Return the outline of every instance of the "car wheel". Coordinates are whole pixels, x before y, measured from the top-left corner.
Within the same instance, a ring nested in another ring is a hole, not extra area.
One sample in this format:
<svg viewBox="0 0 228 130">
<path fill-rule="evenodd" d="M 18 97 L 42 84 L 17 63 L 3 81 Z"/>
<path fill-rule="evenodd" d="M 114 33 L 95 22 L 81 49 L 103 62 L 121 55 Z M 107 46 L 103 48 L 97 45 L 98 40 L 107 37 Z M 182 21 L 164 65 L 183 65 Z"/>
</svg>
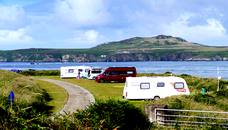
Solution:
<svg viewBox="0 0 228 130">
<path fill-rule="evenodd" d="M 100 79 L 100 83 L 104 83 L 105 81 L 106 80 Z"/>
<path fill-rule="evenodd" d="M 154 99 L 155 100 L 159 100 L 161 98 L 159 96 L 155 96 Z"/>
</svg>

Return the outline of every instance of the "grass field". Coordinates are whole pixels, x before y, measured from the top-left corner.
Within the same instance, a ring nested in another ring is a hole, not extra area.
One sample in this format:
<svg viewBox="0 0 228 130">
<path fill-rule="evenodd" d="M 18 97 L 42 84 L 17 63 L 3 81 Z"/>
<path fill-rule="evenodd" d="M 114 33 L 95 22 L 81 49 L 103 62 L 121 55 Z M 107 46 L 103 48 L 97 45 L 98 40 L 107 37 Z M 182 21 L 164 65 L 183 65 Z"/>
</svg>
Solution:
<svg viewBox="0 0 228 130">
<path fill-rule="evenodd" d="M 37 80 L 37 84 L 48 93 L 51 99 L 48 103 L 49 106 L 53 106 L 53 108 L 52 112 L 55 113 L 60 111 L 64 106 L 67 101 L 68 97 L 68 94 L 64 88 L 57 86 L 56 85 L 45 81 Z"/>
<path fill-rule="evenodd" d="M 143 100 L 130 100 L 130 102 L 144 110 L 145 105 L 150 104 L 162 104 L 167 105 L 172 108 L 179 107 L 178 105 L 182 105 L 181 109 L 194 109 L 224 111 L 228 111 L 228 101 L 228 97 L 221 97 L 217 96 L 215 92 L 216 88 L 216 80 L 212 79 L 205 79 L 194 77 L 189 76 L 185 76 L 185 78 L 189 85 L 189 87 L 191 91 L 191 95 L 189 96 L 176 96 L 168 97 L 164 99 L 161 99 L 157 101 L 151 100 L 147 101 Z M 117 99 L 122 100 L 122 94 L 124 83 L 98 83 L 93 80 L 81 79 L 80 80 L 76 79 L 61 79 L 57 76 L 49 76 L 45 78 L 50 78 L 64 81 L 79 85 L 80 86 L 86 89 L 92 93 L 95 96 L 96 100 L 103 99 L 103 100 L 110 99 Z M 199 96 L 201 95 L 200 91 L 201 91 L 202 86 L 208 88 L 208 95 L 200 101 L 194 101 L 197 100 L 193 97 Z M 214 104 L 210 104 L 210 100 L 216 101 L 215 102 Z M 140 76 L 145 76 L 144 74 L 140 74 Z M 149 76 L 153 76 L 151 75 L 146 75 Z"/>
<path fill-rule="evenodd" d="M 122 97 L 122 93 L 123 85 L 125 84 L 121 83 L 98 83 L 93 80 L 81 79 L 79 80 L 74 78 L 72 79 L 61 79 L 57 76 L 48 76 L 45 78 L 50 78 L 58 80 L 62 80 L 63 81 L 68 82 L 79 85 L 80 86 L 86 89 L 91 92 L 94 96 L 96 100 L 103 99 L 110 99 L 108 98 L 121 99 Z"/>
</svg>

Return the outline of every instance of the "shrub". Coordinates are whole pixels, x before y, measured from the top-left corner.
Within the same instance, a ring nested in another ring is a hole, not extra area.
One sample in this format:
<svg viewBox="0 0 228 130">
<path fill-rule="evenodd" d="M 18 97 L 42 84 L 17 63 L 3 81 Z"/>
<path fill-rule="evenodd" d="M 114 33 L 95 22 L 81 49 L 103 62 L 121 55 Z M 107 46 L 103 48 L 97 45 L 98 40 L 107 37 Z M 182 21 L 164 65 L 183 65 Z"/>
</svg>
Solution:
<svg viewBox="0 0 228 130">
<path fill-rule="evenodd" d="M 216 91 L 216 96 L 219 97 L 221 97 L 228 98 L 228 89 L 224 90 L 221 90 L 217 92 Z"/>
<path fill-rule="evenodd" d="M 30 70 L 25 70 L 19 73 L 27 76 L 59 76 L 60 75 L 60 71 L 58 70 L 36 70 L 28 69 Z"/>
<path fill-rule="evenodd" d="M 86 127 L 91 127 L 94 129 L 113 129 L 117 128 L 120 130 L 132 130 L 141 129 L 145 130 L 150 128 L 150 123 L 148 119 L 140 109 L 135 107 L 135 106 L 126 101 L 125 101 L 106 100 L 108 101 L 99 101 L 92 105 L 87 109 L 83 111 L 79 111 L 79 112 L 75 114 L 75 117 L 80 120 L 82 125 Z"/>
<path fill-rule="evenodd" d="M 174 109 L 183 109 L 185 105 L 183 102 L 184 101 L 179 100 L 181 99 L 176 98 L 169 104 L 169 108 Z"/>
<path fill-rule="evenodd" d="M 0 107 L 0 114 L 1 112 L 0 119 L 0 129 L 36 129 L 47 128 L 48 125 L 47 125 L 45 120 L 47 120 L 47 116 L 45 114 L 34 112 L 32 109 L 24 111 L 25 110 L 20 109 L 15 106 L 12 108 L 8 108 Z"/>
<path fill-rule="evenodd" d="M 204 103 L 212 105 L 217 103 L 216 102 L 216 101 L 214 97 L 210 95 L 206 94 L 205 95 L 199 94 L 195 95 L 194 95 L 193 99 L 195 100 L 193 101 Z"/>
</svg>

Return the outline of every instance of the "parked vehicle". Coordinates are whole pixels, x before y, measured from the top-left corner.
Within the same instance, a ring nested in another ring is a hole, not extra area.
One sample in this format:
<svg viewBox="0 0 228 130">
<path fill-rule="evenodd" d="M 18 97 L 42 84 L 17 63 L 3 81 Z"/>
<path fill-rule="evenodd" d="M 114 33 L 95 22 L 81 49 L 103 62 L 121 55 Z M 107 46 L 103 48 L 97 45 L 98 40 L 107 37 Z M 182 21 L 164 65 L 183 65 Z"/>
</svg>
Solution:
<svg viewBox="0 0 228 130">
<path fill-rule="evenodd" d="M 126 80 L 125 85 L 123 91 L 123 98 L 128 99 L 152 99 L 156 100 L 162 98 L 175 95 L 188 95 L 190 94 L 189 89 L 186 82 L 183 78 L 173 76 L 169 76 L 167 77 L 128 77 Z"/>
<path fill-rule="evenodd" d="M 134 67 L 110 67 L 108 68 L 101 74 L 96 77 L 96 81 L 99 82 L 109 82 L 113 81 L 120 82 L 125 82 L 127 76 L 128 77 L 136 77 L 136 68 Z"/>
<path fill-rule="evenodd" d="M 65 67 L 61 67 L 60 70 L 60 77 L 63 78 L 88 78 L 88 73 L 90 69 L 91 71 L 92 67 L 88 66 L 67 66 Z"/>
<path fill-rule="evenodd" d="M 93 68 L 92 69 L 88 71 L 88 79 L 95 79 L 98 75 L 102 73 L 103 69 L 101 68 L 95 68 L 97 67 Z"/>
</svg>

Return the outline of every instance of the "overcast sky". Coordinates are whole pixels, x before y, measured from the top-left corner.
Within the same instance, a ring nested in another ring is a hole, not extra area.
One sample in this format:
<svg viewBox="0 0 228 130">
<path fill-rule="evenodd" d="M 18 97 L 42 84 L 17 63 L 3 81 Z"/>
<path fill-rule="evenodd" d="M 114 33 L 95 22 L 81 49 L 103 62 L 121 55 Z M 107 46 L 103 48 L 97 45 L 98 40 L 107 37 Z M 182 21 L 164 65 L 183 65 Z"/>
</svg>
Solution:
<svg viewBox="0 0 228 130">
<path fill-rule="evenodd" d="M 163 34 L 181 37 L 189 41 L 208 45 L 219 46 L 228 46 L 228 0 L 0 0 L 0 50 L 7 50 L 23 48 L 89 48 L 105 42 L 117 41 L 137 36 L 148 37 Z"/>
</svg>

